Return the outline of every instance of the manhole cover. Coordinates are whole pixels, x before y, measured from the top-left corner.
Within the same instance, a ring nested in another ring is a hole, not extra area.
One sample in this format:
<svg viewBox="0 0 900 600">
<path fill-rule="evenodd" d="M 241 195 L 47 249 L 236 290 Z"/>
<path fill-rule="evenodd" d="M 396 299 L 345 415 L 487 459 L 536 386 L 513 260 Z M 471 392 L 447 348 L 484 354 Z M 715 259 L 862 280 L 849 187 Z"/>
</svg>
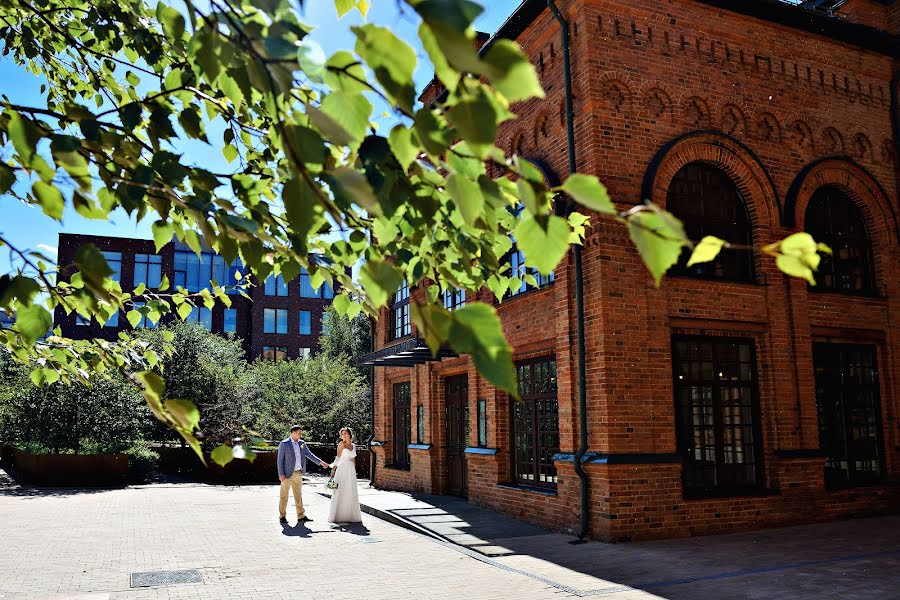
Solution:
<svg viewBox="0 0 900 600">
<path fill-rule="evenodd" d="M 131 575 L 131 588 L 162 586 L 189 583 L 198 583 L 202 582 L 202 578 L 198 570 L 193 569 L 189 570 L 160 571 L 133 573 Z"/>
<path fill-rule="evenodd" d="M 359 540 L 363 543 L 377 543 L 382 541 L 382 539 L 381 538 L 373 537 L 363 537 Z"/>
</svg>

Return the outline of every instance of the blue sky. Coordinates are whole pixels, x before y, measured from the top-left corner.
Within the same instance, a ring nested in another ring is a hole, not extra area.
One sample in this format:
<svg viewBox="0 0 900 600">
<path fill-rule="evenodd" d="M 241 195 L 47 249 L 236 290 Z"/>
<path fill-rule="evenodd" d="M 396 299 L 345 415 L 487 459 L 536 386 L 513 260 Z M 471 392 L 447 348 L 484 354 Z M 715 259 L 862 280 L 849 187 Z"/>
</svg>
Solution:
<svg viewBox="0 0 900 600">
<path fill-rule="evenodd" d="M 59 232 L 150 238 L 150 218 L 138 223 L 121 211 L 113 213 L 111 221 L 89 221 L 67 207 L 62 224 L 49 219 L 37 208 L 23 204 L 9 196 L 0 196 L 0 233 L 18 248 L 40 251 L 54 258 Z M 329 55 L 337 50 L 354 48 L 355 39 L 349 29 L 350 25 L 363 23 L 363 19 L 355 10 L 338 22 L 332 0 L 306 0 L 303 19 L 306 23 L 318 27 L 312 36 Z M 396 0 L 374 0 L 366 21 L 391 28 L 395 34 L 413 45 L 419 55 L 416 79 L 420 89 L 430 80 L 433 70 L 416 37 L 417 22 L 410 9 L 398 12 Z M 12 103 L 30 106 L 46 106 L 40 92 L 42 80 L 15 65 L 8 56 L 0 58 L 0 79 L 2 90 Z M 486 10 L 475 23 L 477 30 L 493 33 L 521 1 L 519 0 L 482 0 Z M 177 148 L 190 162 L 222 170 L 230 168 L 216 148 L 194 141 Z M 12 268 L 8 251 L 0 249 L 0 274 L 11 272 Z M 212 134 L 210 139 L 222 139 Z"/>
</svg>

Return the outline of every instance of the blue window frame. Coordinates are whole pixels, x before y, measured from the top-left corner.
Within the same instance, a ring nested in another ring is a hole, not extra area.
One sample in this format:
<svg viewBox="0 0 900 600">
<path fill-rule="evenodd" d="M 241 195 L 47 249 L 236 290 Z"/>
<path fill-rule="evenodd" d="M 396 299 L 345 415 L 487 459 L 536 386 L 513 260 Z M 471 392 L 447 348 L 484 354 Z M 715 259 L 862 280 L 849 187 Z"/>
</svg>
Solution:
<svg viewBox="0 0 900 600">
<path fill-rule="evenodd" d="M 121 252 L 103 251 L 102 253 L 109 267 L 112 271 L 110 278 L 117 282 L 121 282 L 122 254 Z"/>
<path fill-rule="evenodd" d="M 299 333 L 302 335 L 311 335 L 311 311 L 299 311 Z"/>
<path fill-rule="evenodd" d="M 265 282 L 264 291 L 266 296 L 279 296 L 283 297 L 288 295 L 288 287 L 282 275 L 278 275 L 277 277 L 269 276 Z"/>
<path fill-rule="evenodd" d="M 194 307 L 185 321 L 199 323 L 205 327 L 208 331 L 212 331 L 212 313 L 211 309 L 204 307 Z"/>
<path fill-rule="evenodd" d="M 264 308 L 264 333 L 272 333 L 283 334 L 288 333 L 287 319 L 288 313 L 287 309 Z"/>
<path fill-rule="evenodd" d="M 223 328 L 224 332 L 229 333 L 236 333 L 237 310 L 232 308 L 225 308 L 224 311 L 224 324 Z"/>
<path fill-rule="evenodd" d="M 144 284 L 149 289 L 157 289 L 161 281 L 162 257 L 154 254 L 136 254 L 134 258 L 134 287 Z"/>
</svg>

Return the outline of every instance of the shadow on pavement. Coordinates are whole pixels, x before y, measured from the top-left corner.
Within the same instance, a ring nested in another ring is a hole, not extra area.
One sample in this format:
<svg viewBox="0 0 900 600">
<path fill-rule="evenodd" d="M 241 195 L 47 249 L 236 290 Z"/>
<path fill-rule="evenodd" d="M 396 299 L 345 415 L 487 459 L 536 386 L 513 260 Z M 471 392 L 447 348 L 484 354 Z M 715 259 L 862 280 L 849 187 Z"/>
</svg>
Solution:
<svg viewBox="0 0 900 600">
<path fill-rule="evenodd" d="M 900 516 L 877 517 L 691 538 L 614 544 L 593 541 L 575 545 L 573 536 L 557 534 L 454 497 L 407 494 L 360 487 L 360 501 L 367 506 L 364 510 L 455 547 L 480 561 L 539 580 L 563 592 L 588 597 L 637 592 L 641 597 L 677 600 L 692 598 L 783 598 L 791 600 L 833 598 L 897 598 L 900 564 Z"/>
<path fill-rule="evenodd" d="M 282 530 L 282 534 L 286 536 L 293 537 L 307 538 L 314 532 L 307 527 L 304 523 L 298 523 L 293 526 L 281 524 Z"/>
<path fill-rule="evenodd" d="M 331 525 L 332 530 L 348 533 L 360 536 L 370 536 L 370 531 L 363 523 L 337 523 Z"/>
</svg>

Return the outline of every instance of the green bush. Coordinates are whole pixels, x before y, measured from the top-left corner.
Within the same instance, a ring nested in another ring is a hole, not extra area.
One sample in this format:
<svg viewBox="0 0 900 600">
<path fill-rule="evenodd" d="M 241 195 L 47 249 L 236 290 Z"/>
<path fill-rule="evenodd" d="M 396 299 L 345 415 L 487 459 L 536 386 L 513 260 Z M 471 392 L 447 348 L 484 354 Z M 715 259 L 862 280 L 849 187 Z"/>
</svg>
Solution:
<svg viewBox="0 0 900 600">
<path fill-rule="evenodd" d="M 340 427 L 351 426 L 361 441 L 369 435 L 369 395 L 367 383 L 346 352 L 323 352 L 307 360 L 246 362 L 240 340 L 210 333 L 198 324 L 178 323 L 156 329 L 143 330 L 137 334 L 154 345 L 162 357 L 158 369 L 166 380 L 165 397 L 192 400 L 201 412 L 199 437 L 207 451 L 240 435 L 247 441 L 249 429 L 259 432 L 266 440 L 281 440 L 293 423 L 303 423 L 307 440 L 335 444 Z M 28 368 L 13 361 L 0 350 L 0 440 L 35 453 L 108 453 L 127 452 L 143 478 L 153 469 L 157 458 L 143 440 L 166 441 L 181 439 L 154 418 L 135 383 L 121 375 L 95 379 L 91 386 L 55 384 L 38 388 L 31 383 Z M 174 352 L 166 357 L 162 352 L 163 330 L 174 331 Z M 350 322 L 340 324 L 341 337 L 349 333 Z M 344 344 L 348 352 L 353 344 Z"/>
<path fill-rule="evenodd" d="M 156 468 L 159 460 L 159 454 L 152 449 L 146 441 L 140 441 L 133 444 L 124 451 L 129 456 L 129 479 L 133 482 L 140 482 L 145 481 Z"/>
</svg>

